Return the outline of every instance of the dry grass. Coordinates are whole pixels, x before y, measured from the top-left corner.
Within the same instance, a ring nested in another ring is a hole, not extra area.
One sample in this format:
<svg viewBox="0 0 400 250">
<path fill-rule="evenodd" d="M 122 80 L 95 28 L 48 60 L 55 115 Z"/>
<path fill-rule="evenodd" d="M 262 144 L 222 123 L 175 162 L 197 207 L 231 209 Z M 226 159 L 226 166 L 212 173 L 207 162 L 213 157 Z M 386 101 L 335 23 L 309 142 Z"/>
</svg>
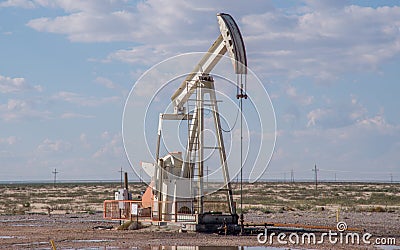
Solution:
<svg viewBox="0 0 400 250">
<path fill-rule="evenodd" d="M 392 212 L 400 212 L 400 184 L 354 183 L 320 183 L 316 192 L 314 183 L 271 183 L 261 182 L 252 184 L 245 183 L 243 188 L 244 194 L 244 212 L 251 211 L 262 213 L 277 213 L 285 211 L 304 211 L 335 210 L 339 207 L 345 211 Z M 69 184 L 58 184 L 54 186 L 50 184 L 24 184 L 0 185 L 0 214 L 48 213 L 49 209 L 53 213 L 92 213 L 101 212 L 103 208 L 103 200 L 114 199 L 114 192 L 120 187 L 119 183 L 73 183 Z M 129 188 L 133 193 L 134 198 L 147 188 L 142 184 L 130 184 Z M 206 200 L 222 200 L 226 196 L 222 193 L 216 193 L 206 197 Z M 239 186 L 234 183 L 234 198 L 239 203 Z"/>
<path fill-rule="evenodd" d="M 0 191 L 1 195 L 0 204 L 0 214 L 49 213 L 47 212 L 64 214 L 67 213 L 93 213 L 102 211 L 103 207 L 103 201 L 107 199 L 114 199 L 114 192 L 120 188 L 120 183 L 66 183 L 64 184 L 35 184 L 20 184 L 0 185 Z M 144 188 L 142 184 L 133 184 L 128 187 L 135 193 L 140 193 Z"/>
<path fill-rule="evenodd" d="M 246 194 L 243 201 L 245 205 L 243 210 L 252 210 L 264 212 L 275 212 L 301 210 L 302 211 L 336 210 L 340 207 L 342 210 L 349 211 L 389 212 L 400 212 L 400 184 L 374 183 L 319 183 L 316 191 L 314 183 L 256 183 L 254 184 L 246 184 L 244 189 Z"/>
</svg>

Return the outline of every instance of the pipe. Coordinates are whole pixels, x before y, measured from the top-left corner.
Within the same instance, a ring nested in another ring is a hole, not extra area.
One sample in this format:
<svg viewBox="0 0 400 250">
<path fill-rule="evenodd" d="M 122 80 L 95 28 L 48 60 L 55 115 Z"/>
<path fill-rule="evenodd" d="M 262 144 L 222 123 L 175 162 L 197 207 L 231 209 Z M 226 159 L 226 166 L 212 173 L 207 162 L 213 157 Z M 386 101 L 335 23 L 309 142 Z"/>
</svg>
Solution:
<svg viewBox="0 0 400 250">
<path fill-rule="evenodd" d="M 124 174 L 124 186 L 127 191 L 128 189 L 128 174 L 126 171 Z"/>
</svg>

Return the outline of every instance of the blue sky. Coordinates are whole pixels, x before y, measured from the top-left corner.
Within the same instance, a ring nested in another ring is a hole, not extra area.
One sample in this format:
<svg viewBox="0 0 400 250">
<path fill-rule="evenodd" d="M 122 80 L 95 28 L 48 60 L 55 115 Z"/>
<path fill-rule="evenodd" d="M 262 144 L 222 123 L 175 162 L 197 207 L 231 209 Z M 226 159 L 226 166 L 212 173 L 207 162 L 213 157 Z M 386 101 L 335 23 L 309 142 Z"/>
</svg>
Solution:
<svg viewBox="0 0 400 250">
<path fill-rule="evenodd" d="M 335 175 L 342 180 L 390 180 L 390 175 L 400 181 L 400 118 L 398 108 L 400 48 L 400 7 L 397 1 L 249 1 L 242 2 L 222 1 L 129 1 L 7 0 L 0 3 L 0 180 L 46 180 L 52 178 L 51 172 L 55 167 L 60 172 L 59 177 L 66 180 L 85 179 L 118 179 L 118 168 L 130 169 L 123 147 L 121 127 L 124 104 L 131 88 L 142 73 L 158 62 L 182 53 L 206 51 L 218 35 L 217 12 L 231 13 L 240 27 L 247 49 L 249 66 L 258 76 L 269 93 L 275 109 L 277 122 L 277 137 L 275 153 L 263 178 L 289 178 L 292 168 L 296 178 L 312 179 L 313 175 L 311 168 L 317 163 L 321 179 L 333 179 Z"/>
</svg>

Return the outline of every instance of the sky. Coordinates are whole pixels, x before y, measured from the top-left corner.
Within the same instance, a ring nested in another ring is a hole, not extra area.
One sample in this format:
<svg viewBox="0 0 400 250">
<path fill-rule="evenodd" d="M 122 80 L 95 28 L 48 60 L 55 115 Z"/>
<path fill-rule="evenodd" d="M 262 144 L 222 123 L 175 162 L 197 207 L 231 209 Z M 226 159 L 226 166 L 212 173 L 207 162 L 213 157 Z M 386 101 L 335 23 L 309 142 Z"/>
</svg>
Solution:
<svg viewBox="0 0 400 250">
<path fill-rule="evenodd" d="M 259 79 L 271 98 L 276 118 L 276 142 L 273 155 L 262 179 L 290 179 L 292 172 L 295 179 L 313 179 L 312 168 L 317 165 L 319 178 L 323 180 L 355 180 L 400 181 L 400 117 L 398 109 L 400 102 L 396 95 L 400 92 L 400 5 L 398 1 L 257 1 L 163 1 L 159 0 L 139 1 L 115 0 L 3 0 L 0 4 L 0 181 L 37 180 L 52 180 L 55 167 L 59 171 L 58 178 L 64 180 L 118 180 L 120 167 L 134 175 L 124 149 L 122 134 L 122 119 L 125 103 L 130 91 L 141 75 L 157 63 L 182 53 L 205 52 L 220 33 L 215 15 L 220 12 L 230 13 L 239 25 L 246 47 L 249 67 Z M 133 165 L 145 159 L 131 159 Z M 158 126 L 154 120 L 154 135 Z M 155 93 L 144 93 L 150 98 Z M 137 117 L 139 123 L 145 118 Z"/>
</svg>

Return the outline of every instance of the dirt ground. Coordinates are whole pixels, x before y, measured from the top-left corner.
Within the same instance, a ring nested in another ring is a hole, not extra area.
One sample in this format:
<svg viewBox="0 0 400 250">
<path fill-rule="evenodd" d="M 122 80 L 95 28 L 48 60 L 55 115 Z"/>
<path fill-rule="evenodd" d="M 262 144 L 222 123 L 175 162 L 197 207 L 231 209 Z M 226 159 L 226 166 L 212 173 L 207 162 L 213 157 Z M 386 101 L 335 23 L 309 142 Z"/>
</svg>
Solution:
<svg viewBox="0 0 400 250">
<path fill-rule="evenodd" d="M 256 235 L 243 236 L 210 234 L 189 232 L 185 233 L 178 233 L 179 226 L 150 226 L 137 230 L 116 230 L 118 222 L 104 221 L 101 213 L 92 214 L 36 215 L 8 215 L 0 216 L 0 249 L 51 249 L 50 241 L 53 240 L 57 249 L 159 249 L 173 249 L 160 246 L 255 246 L 272 247 L 269 243 L 262 244 L 258 243 Z M 400 214 L 384 212 L 346 212 L 341 215 L 341 221 L 345 221 L 348 227 L 361 229 L 360 234 L 369 233 L 373 235 L 371 242 L 378 237 L 396 239 L 396 246 L 386 246 L 358 245 L 332 244 L 328 242 L 321 245 L 283 245 L 278 243 L 276 238 L 272 246 L 287 249 L 385 249 L 400 249 Z M 292 223 L 308 225 L 330 226 L 336 227 L 336 216 L 328 211 L 311 212 L 299 211 L 289 211 L 281 213 L 265 214 L 248 213 L 245 217 L 245 222 L 261 222 Z M 226 247 L 222 249 L 241 249 L 237 247 L 228 248 Z M 216 247 L 209 247 L 203 249 L 219 249 Z M 273 249 L 271 248 L 248 248 L 252 249 Z M 112 226 L 112 229 L 103 229 Z"/>
<path fill-rule="evenodd" d="M 259 223 L 264 222 L 294 224 L 336 228 L 336 212 L 340 210 L 339 219 L 347 224 L 348 228 L 356 228 L 360 237 L 368 233 L 372 235 L 371 243 L 380 238 L 385 240 L 394 239 L 388 246 L 359 245 L 331 244 L 325 237 L 324 244 L 289 244 L 279 243 L 276 234 L 271 243 L 258 243 L 256 235 L 243 236 L 196 233 L 191 232 L 179 233 L 180 226 L 150 226 L 137 230 L 116 230 L 118 222 L 104 221 L 102 213 L 104 200 L 114 198 L 114 191 L 118 190 L 120 183 L 60 183 L 56 185 L 50 184 L 0 184 L 0 249 L 51 249 L 50 241 L 53 240 L 57 249 L 112 249 L 173 250 L 243 250 L 239 246 L 258 246 L 258 248 L 243 248 L 247 250 L 276 249 L 276 247 L 287 249 L 400 249 L 400 184 L 392 183 L 321 183 L 316 193 L 314 183 L 266 183 L 244 184 L 244 193 L 243 208 L 246 223 Z M 147 187 L 141 183 L 131 183 L 128 189 L 134 194 L 139 194 Z M 238 186 L 233 185 L 235 192 L 235 202 L 240 198 L 237 194 Z M 278 233 L 283 231 L 272 231 L 270 227 L 267 235 L 272 236 L 272 232 Z M 304 232 L 298 232 L 299 236 L 305 236 Z M 172 246 L 192 246 L 186 248 Z M 211 198 L 219 199 L 217 194 Z M 287 236 L 292 233 L 286 229 Z M 222 249 L 215 246 L 225 246 Z"/>
</svg>

